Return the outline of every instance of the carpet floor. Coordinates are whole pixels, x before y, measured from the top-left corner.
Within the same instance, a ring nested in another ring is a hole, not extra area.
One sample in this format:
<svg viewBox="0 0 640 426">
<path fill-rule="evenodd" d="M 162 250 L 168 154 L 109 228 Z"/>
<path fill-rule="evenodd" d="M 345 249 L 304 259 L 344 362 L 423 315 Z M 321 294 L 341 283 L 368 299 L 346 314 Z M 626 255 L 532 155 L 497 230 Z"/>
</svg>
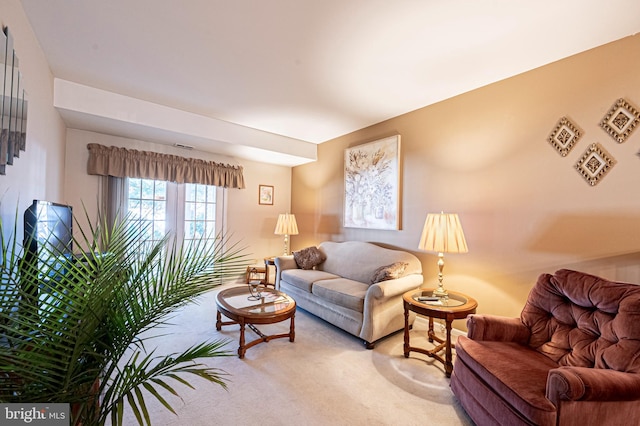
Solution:
<svg viewBox="0 0 640 426">
<path fill-rule="evenodd" d="M 262 424 L 267 425 L 473 425 L 452 394 L 442 364 L 424 355 L 411 352 L 409 359 L 403 356 L 403 333 L 398 332 L 378 342 L 374 350 L 367 350 L 360 340 L 299 308 L 295 318 L 295 342 L 291 343 L 287 338 L 277 339 L 249 348 L 243 360 L 236 356 L 239 333 L 237 325 L 223 327 L 219 333 L 215 328 L 215 290 L 203 296 L 198 302 L 182 309 L 173 317 L 171 326 L 156 332 L 164 335 L 150 342 L 158 345 L 157 353 L 175 353 L 199 342 L 223 339 L 229 341 L 226 348 L 235 355 L 201 360 L 204 364 L 224 371 L 228 380 L 228 389 L 192 376 L 184 376 L 195 386 L 195 390 L 173 382 L 182 399 L 169 395 L 165 396 L 178 414 L 171 413 L 153 398 L 147 399 L 153 425 L 190 426 Z M 418 318 L 411 332 L 411 346 L 433 347 L 426 339 L 427 320 Z M 289 321 L 257 327 L 266 334 L 288 333 Z M 125 412 L 125 424 L 137 424 L 132 412 Z M 247 342 L 257 336 L 247 329 Z"/>
</svg>

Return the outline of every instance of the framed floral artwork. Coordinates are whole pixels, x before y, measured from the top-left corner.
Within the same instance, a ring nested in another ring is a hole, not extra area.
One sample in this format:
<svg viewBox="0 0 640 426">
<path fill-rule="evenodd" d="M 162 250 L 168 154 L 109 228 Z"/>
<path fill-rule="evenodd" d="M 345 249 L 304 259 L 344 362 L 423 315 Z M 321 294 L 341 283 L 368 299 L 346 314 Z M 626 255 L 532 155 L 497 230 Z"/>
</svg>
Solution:
<svg viewBox="0 0 640 426">
<path fill-rule="evenodd" d="M 344 227 L 389 230 L 400 230 L 400 171 L 401 167 L 400 146 L 400 134 L 368 143 L 345 149 L 344 174 Z"/>
<path fill-rule="evenodd" d="M 268 185 L 259 185 L 259 192 L 258 197 L 259 205 L 273 205 L 274 190 L 274 186 Z"/>
</svg>

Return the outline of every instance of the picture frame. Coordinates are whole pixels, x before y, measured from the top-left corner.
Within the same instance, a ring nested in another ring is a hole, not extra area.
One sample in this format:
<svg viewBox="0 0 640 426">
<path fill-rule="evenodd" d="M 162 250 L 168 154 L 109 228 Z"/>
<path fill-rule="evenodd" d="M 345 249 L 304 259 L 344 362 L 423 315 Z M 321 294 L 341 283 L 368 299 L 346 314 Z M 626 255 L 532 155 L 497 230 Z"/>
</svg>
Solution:
<svg viewBox="0 0 640 426">
<path fill-rule="evenodd" d="M 600 125 L 616 142 L 621 143 L 625 142 L 626 140 L 640 122 L 640 113 L 636 108 L 623 98 L 619 98 L 613 105 L 604 116 L 600 123 Z"/>
<path fill-rule="evenodd" d="M 549 143 L 553 146 L 560 155 L 564 157 L 568 154 L 580 138 L 582 136 L 582 132 L 571 120 L 566 117 L 561 117 L 558 121 L 552 132 L 548 138 Z"/>
<path fill-rule="evenodd" d="M 616 164 L 616 160 L 598 143 L 592 143 L 585 151 L 574 167 L 583 177 L 588 184 L 593 187 L 599 183 L 602 179 L 611 169 Z"/>
<path fill-rule="evenodd" d="M 274 205 L 274 186 L 270 185 L 266 185 L 260 184 L 258 194 L 258 205 Z"/>
<path fill-rule="evenodd" d="M 344 227 L 387 230 L 397 230 L 401 229 L 400 216 L 400 200 L 401 184 L 400 180 L 401 164 L 401 140 L 400 135 L 395 135 L 345 149 L 344 158 Z"/>
</svg>

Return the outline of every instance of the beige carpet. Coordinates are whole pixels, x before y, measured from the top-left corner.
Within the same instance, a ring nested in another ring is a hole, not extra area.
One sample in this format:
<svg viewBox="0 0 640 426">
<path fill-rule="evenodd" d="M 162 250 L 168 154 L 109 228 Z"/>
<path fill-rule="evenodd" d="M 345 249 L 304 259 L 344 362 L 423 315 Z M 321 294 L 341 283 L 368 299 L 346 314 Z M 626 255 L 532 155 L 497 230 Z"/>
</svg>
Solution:
<svg viewBox="0 0 640 426">
<path fill-rule="evenodd" d="M 412 353 L 409 359 L 403 357 L 403 334 L 399 332 L 379 342 L 374 350 L 366 350 L 360 340 L 299 309 L 296 315 L 296 338 L 293 344 L 286 339 L 276 339 L 249 349 L 243 361 L 236 356 L 202 360 L 207 364 L 223 370 L 229 374 L 228 390 L 197 378 L 187 378 L 195 385 L 196 391 L 177 384 L 183 400 L 168 397 L 178 414 L 174 415 L 152 399 L 148 399 L 153 425 L 310 425 L 469 425 L 473 424 L 455 400 L 441 364 L 423 355 Z M 191 305 L 177 314 L 171 328 L 162 330 L 173 334 L 157 340 L 160 352 L 177 352 L 192 344 L 206 340 L 229 339 L 228 350 L 237 351 L 238 326 L 227 326 L 220 332 L 215 331 L 215 291 L 201 298 L 199 305 Z M 412 345 L 430 345 L 425 337 L 426 321 L 419 319 L 411 333 Z M 287 322 L 259 327 L 265 334 L 286 333 L 289 326 Z M 127 413 L 126 425 L 137 423 L 131 413 Z M 248 329 L 247 340 L 256 336 Z"/>
</svg>

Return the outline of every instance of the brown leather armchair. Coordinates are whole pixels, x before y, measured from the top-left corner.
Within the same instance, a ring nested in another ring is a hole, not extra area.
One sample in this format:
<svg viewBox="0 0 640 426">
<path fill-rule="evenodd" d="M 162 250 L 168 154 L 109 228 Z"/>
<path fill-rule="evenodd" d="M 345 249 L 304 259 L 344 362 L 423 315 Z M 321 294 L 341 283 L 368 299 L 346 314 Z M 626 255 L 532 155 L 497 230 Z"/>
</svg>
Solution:
<svg viewBox="0 0 640 426">
<path fill-rule="evenodd" d="M 589 274 L 564 269 L 552 274 L 541 274 L 529 297 L 519 319 L 476 314 L 468 318 L 468 336 L 459 337 L 456 344 L 456 359 L 451 380 L 451 389 L 471 418 L 479 425 L 621 425 L 640 424 L 640 286 L 609 281 Z"/>
</svg>

